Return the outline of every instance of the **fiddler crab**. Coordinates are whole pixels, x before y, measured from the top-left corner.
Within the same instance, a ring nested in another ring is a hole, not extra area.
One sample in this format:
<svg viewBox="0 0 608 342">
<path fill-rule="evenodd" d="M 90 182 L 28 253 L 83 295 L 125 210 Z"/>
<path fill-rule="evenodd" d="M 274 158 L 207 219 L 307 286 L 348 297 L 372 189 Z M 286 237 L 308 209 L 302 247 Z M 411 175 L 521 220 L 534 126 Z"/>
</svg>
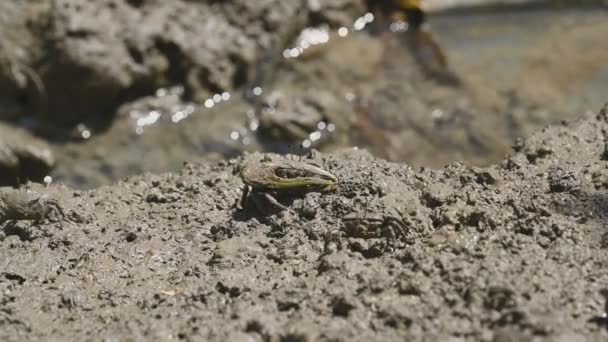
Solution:
<svg viewBox="0 0 608 342">
<path fill-rule="evenodd" d="M 385 238 L 387 241 L 387 246 L 391 244 L 399 237 L 406 238 L 406 225 L 401 218 L 395 215 L 385 214 L 378 214 L 370 213 L 362 214 L 354 212 L 342 217 L 346 235 L 350 237 L 367 239 L 376 238 Z"/>
<path fill-rule="evenodd" d="M 254 195 L 261 195 L 271 204 L 275 207 L 284 210 L 288 208 L 278 202 L 273 195 L 297 195 L 312 192 L 324 192 L 336 190 L 338 183 L 338 179 L 334 175 L 323 169 L 310 163 L 298 161 L 285 160 L 283 161 L 272 161 L 252 162 L 243 166 L 240 172 L 240 176 L 244 184 L 243 193 L 238 208 L 243 210 L 250 196 L 255 202 L 256 206 L 261 207 L 261 205 Z"/>
<path fill-rule="evenodd" d="M 58 202 L 54 199 L 50 199 L 45 195 L 42 196 L 34 192 L 27 190 L 13 190 L 6 192 L 0 192 L 0 224 L 4 224 L 7 221 L 12 221 L 29 220 L 37 222 L 46 219 L 55 222 L 59 222 L 66 216 Z"/>
</svg>

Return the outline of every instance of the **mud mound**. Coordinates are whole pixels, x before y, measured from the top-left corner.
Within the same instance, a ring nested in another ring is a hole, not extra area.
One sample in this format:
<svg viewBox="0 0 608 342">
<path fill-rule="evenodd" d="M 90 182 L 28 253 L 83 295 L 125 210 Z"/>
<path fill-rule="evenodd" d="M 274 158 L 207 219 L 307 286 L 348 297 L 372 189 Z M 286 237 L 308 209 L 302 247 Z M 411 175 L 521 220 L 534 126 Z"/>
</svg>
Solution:
<svg viewBox="0 0 608 342">
<path fill-rule="evenodd" d="M 442 170 L 414 170 L 404 165 L 386 162 L 356 150 L 312 157 L 341 180 L 339 191 L 283 200 L 289 209 L 280 213 L 259 213 L 253 205 L 240 212 L 233 208 L 240 195 L 241 180 L 232 171 L 241 160 L 187 166 L 178 174 L 136 176 L 121 183 L 91 191 L 77 191 L 57 186 L 31 188 L 61 202 L 66 218 L 63 222 L 34 224 L 23 221 L 5 224 L 0 249 L 0 271 L 2 340 L 61 339 L 170 339 L 231 341 L 356 340 L 445 340 L 452 336 L 473 341 L 550 341 L 603 340 L 608 337 L 605 314 L 607 274 L 606 190 L 608 186 L 605 134 L 608 129 L 608 110 L 574 123 L 549 128 L 518 144 L 518 152 L 496 167 L 471 168 L 455 163 Z M 390 234 L 390 225 L 380 228 L 370 225 L 365 239 L 347 229 L 345 216 L 354 213 L 362 221 L 378 217 L 402 220 L 405 236 Z M 258 161 L 262 156 L 254 153 L 245 158 Z"/>
</svg>

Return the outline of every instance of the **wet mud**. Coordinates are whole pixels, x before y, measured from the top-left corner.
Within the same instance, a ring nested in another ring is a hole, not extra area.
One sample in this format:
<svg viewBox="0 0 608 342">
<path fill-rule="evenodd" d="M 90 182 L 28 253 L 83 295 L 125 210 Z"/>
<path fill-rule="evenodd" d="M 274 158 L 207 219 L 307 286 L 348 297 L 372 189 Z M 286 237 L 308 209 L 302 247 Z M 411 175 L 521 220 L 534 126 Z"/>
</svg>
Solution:
<svg viewBox="0 0 608 342">
<path fill-rule="evenodd" d="M 239 211 L 234 204 L 240 199 L 242 182 L 234 170 L 246 160 L 259 162 L 263 155 L 256 153 L 228 161 L 189 163 L 178 173 L 134 176 L 119 183 L 84 192 L 57 185 L 46 187 L 31 185 L 28 191 L 58 202 L 66 216 L 59 220 L 5 222 L 0 245 L 2 303 L 1 340 L 52 339 L 271 341 L 457 340 L 468 341 L 601 341 L 608 338 L 606 314 L 607 271 L 606 192 L 608 188 L 605 135 L 608 128 L 608 107 L 600 113 L 588 114 L 582 120 L 545 129 L 517 145 L 518 151 L 497 165 L 483 168 L 454 163 L 441 170 L 413 169 L 407 165 L 387 162 L 355 148 L 329 154 L 316 153 L 301 161 L 311 161 L 334 174 L 340 181 L 337 192 L 279 199 L 289 208 L 277 213 L 264 212 L 249 204 Z M 351 217 L 397 217 L 405 228 L 405 235 L 358 235 L 350 233 L 344 222 Z M 266 155 L 275 160 L 298 157 Z"/>
<path fill-rule="evenodd" d="M 56 164 L 54 155 L 49 144 L 42 140 L 35 137 L 25 130 L 0 123 L 0 184 L 5 185 L 17 185 L 21 182 L 34 181 L 41 182 L 49 174 Z"/>
<path fill-rule="evenodd" d="M 459 15 L 431 12 L 423 30 L 413 31 L 401 20 L 385 25 L 368 13 L 363 0 L 302 1 L 204 1 L 108 0 L 89 2 L 74 0 L 7 1 L 0 4 L 0 183 L 22 187 L 0 187 L 0 341 L 47 340 L 326 341 L 604 341 L 608 339 L 608 197 L 608 107 L 605 95 L 607 11 L 596 9 L 539 10 Z M 274 194 L 279 206 L 243 200 L 243 181 L 238 173 L 246 163 L 272 160 L 312 163 L 339 179 L 335 191 Z"/>
</svg>

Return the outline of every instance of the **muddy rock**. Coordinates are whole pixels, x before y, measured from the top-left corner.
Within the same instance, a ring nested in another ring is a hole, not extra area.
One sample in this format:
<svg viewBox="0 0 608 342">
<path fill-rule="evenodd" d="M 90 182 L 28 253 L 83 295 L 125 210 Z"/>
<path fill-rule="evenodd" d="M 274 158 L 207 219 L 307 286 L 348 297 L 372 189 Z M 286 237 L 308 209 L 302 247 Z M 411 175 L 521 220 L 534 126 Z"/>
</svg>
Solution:
<svg viewBox="0 0 608 342">
<path fill-rule="evenodd" d="M 334 147 L 349 146 L 364 146 L 378 156 L 395 161 L 406 161 L 415 166 L 440 167 L 455 160 L 478 165 L 502 158 L 506 152 L 504 141 L 509 133 L 501 115 L 490 114 L 496 110 L 476 99 L 473 90 L 464 85 L 447 85 L 428 75 L 416 56 L 435 41 L 427 35 L 424 42 L 413 48 L 414 34 L 385 32 L 376 34 L 352 31 L 343 37 L 321 26 L 318 33 L 327 35 L 327 43 L 307 48 L 300 55 L 285 58 L 275 65 L 274 77 L 265 78 L 260 103 L 260 132 L 282 143 L 299 144 L 330 150 Z M 293 43 L 285 47 L 300 46 L 295 38 Z M 332 129 L 328 131 L 326 123 L 332 123 Z M 497 129 L 489 133 L 490 125 Z M 284 95 L 277 101 L 277 93 Z"/>
<path fill-rule="evenodd" d="M 45 89 L 34 66 L 34 62 L 40 55 L 41 47 L 36 35 L 35 25 L 31 25 L 39 18 L 43 20 L 48 10 L 48 3 L 37 1 L 30 1 L 26 2 L 9 0 L 0 3 L 0 119 L 12 118 L 20 114 L 26 108 L 25 104 L 30 96 L 40 98 L 44 97 Z"/>
<path fill-rule="evenodd" d="M 32 136 L 25 130 L 0 123 L 0 184 L 5 185 L 15 185 L 21 182 L 25 183 L 27 180 L 40 181 L 52 170 L 55 165 L 55 160 L 51 148 L 43 141 Z"/>
<path fill-rule="evenodd" d="M 295 17 L 302 17 L 302 26 L 311 21 L 344 24 L 363 9 L 359 2 L 351 0 L 313 1 L 266 1 L 254 4 L 247 1 L 180 1 L 168 2 L 148 0 L 144 1 L 110 0 L 91 2 L 76 0 L 53 0 L 25 2 L 11 0 L 2 4 L 0 51 L 0 83 L 6 91 L 0 94 L 0 103 L 12 113 L 25 106 L 36 111 L 38 116 L 62 124 L 103 121 L 112 117 L 116 108 L 125 101 L 153 93 L 157 88 L 174 85 L 186 86 L 186 98 L 202 102 L 217 92 L 230 91 L 245 85 L 248 80 L 250 71 L 260 57 L 259 51 L 272 47 L 287 34 Z"/>
<path fill-rule="evenodd" d="M 486 169 L 454 164 L 439 170 L 423 169 L 416 171 L 405 165 L 387 162 L 353 149 L 311 156 L 312 161 L 336 175 L 341 184 L 337 192 L 280 198 L 289 209 L 278 213 L 262 213 L 252 204 L 239 211 L 235 205 L 241 195 L 242 180 L 232 171 L 241 162 L 263 159 L 257 152 L 228 162 L 189 163 L 178 173 L 136 176 L 92 191 L 77 191 L 57 185 L 32 188 L 57 200 L 69 219 L 64 222 L 17 222 L 14 229 L 4 225 L 0 238 L 0 287 L 6 298 L 0 304 L 6 323 L 0 334 L 2 340 L 49 338 L 83 339 L 92 334 L 109 339 L 168 339 L 175 335 L 187 340 L 363 340 L 392 341 L 409 340 L 518 341 L 607 340 L 606 322 L 606 226 L 608 204 L 603 188 L 597 188 L 592 174 L 603 174 L 608 167 L 601 157 L 604 147 L 603 130 L 608 129 L 605 115 L 588 114 L 580 121 L 546 129 L 521 142 L 521 150 L 499 165 Z M 406 236 L 386 235 L 348 236 L 343 217 L 354 212 L 363 219 L 387 212 L 400 212 Z M 526 155 L 540 144 L 553 152 L 531 160 Z"/>
<path fill-rule="evenodd" d="M 141 3 L 122 1 L 85 2 L 68 0 L 56 0 L 50 13 L 50 27 L 46 38 L 54 49 L 53 58 L 46 60 L 40 69 L 43 82 L 56 91 L 49 93 L 50 115 L 72 123 L 90 117 L 108 116 L 118 103 L 130 97 L 148 93 L 159 87 L 184 82 L 193 98 L 203 98 L 212 91 L 232 89 L 241 69 L 251 62 L 253 57 L 252 42 L 243 37 L 240 31 L 228 24 L 224 17 L 214 12 L 205 3 L 167 2 L 146 1 Z M 67 110 L 70 114 L 61 114 Z"/>
</svg>

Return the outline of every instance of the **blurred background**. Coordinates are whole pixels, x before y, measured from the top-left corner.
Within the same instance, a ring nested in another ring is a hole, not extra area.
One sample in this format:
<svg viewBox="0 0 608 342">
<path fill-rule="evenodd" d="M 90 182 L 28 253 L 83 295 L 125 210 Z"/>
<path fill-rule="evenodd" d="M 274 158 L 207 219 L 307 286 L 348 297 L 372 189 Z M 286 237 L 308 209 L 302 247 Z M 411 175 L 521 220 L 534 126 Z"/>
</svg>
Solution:
<svg viewBox="0 0 608 342">
<path fill-rule="evenodd" d="M 415 166 L 438 167 L 456 161 L 472 165 L 485 165 L 502 160 L 517 140 L 544 126 L 573 119 L 587 111 L 597 111 L 608 99 L 608 5 L 607 1 L 459 0 L 228 0 L 98 0 L 3 0 L 0 4 L 0 185 L 16 185 L 28 180 L 61 182 L 76 188 L 93 188 L 133 174 L 179 170 L 184 161 L 218 160 L 253 151 L 305 154 L 311 149 L 326 151 L 356 147 L 366 149 L 377 156 Z"/>
</svg>

